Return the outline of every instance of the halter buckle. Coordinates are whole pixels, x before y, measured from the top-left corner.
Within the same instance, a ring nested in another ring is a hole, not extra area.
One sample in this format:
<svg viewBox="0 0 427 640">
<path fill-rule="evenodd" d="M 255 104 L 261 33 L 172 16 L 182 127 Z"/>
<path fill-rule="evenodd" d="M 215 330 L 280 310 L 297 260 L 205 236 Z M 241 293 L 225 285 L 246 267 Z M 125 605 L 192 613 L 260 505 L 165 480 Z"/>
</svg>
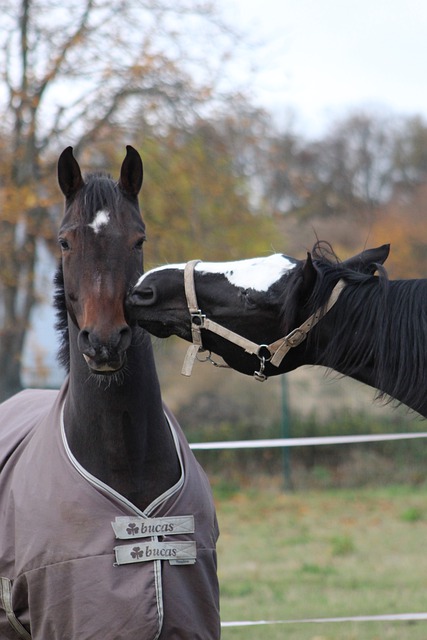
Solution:
<svg viewBox="0 0 427 640">
<path fill-rule="evenodd" d="M 297 328 L 292 331 L 286 336 L 286 341 L 291 347 L 295 347 L 302 343 L 306 338 L 307 335 L 305 331 L 304 332 L 301 328 Z"/>
</svg>

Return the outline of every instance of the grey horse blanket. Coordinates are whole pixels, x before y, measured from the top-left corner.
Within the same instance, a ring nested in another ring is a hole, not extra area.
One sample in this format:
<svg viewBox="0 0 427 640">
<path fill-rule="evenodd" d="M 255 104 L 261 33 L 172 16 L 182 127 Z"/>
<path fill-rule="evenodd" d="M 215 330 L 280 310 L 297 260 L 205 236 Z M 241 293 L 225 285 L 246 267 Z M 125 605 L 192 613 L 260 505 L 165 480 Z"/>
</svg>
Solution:
<svg viewBox="0 0 427 640">
<path fill-rule="evenodd" d="M 66 381 L 61 391 L 26 390 L 0 405 L 0 640 L 69 640 L 216 640 L 220 637 L 219 594 L 216 570 L 216 544 L 218 529 L 212 495 L 206 476 L 196 461 L 179 426 L 165 409 L 181 463 L 182 474 L 178 483 L 157 499 L 142 513 L 123 497 L 86 472 L 73 457 L 68 447 L 62 422 L 62 409 L 67 388 Z"/>
</svg>

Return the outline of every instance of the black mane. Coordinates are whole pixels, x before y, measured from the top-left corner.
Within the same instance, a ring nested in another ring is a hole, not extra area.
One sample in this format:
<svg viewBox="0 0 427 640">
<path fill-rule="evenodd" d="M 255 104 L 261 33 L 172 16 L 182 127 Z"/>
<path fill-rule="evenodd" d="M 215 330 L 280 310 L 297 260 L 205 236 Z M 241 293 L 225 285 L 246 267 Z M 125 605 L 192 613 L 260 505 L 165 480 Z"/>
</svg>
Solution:
<svg viewBox="0 0 427 640">
<path fill-rule="evenodd" d="M 62 262 L 60 260 L 54 278 L 54 293 L 53 304 L 56 311 L 56 319 L 55 328 L 59 335 L 59 346 L 57 355 L 57 359 L 61 366 L 65 368 L 68 374 L 70 367 L 70 353 L 69 336 L 67 312 L 66 305 L 64 287 L 64 283 L 62 266 Z"/>
<path fill-rule="evenodd" d="M 329 245 L 317 243 L 313 249 L 313 262 L 317 275 L 313 292 L 307 301 L 300 301 L 296 293 L 302 282 L 303 266 L 297 268 L 291 292 L 284 292 L 282 303 L 283 316 L 295 323 L 297 307 L 306 306 L 307 316 L 326 303 L 336 282 L 342 278 L 347 284 L 340 296 L 339 302 L 325 319 L 325 323 L 330 322 L 330 338 L 326 346 L 316 348 L 317 358 L 316 364 L 327 363 L 327 367 L 356 378 L 366 367 L 373 371 L 374 380 L 373 384 L 378 390 L 378 397 L 383 398 L 390 396 L 418 411 L 425 405 L 425 382 L 427 378 L 426 356 L 427 316 L 426 310 L 427 294 L 427 281 L 423 279 L 405 280 L 388 280 L 384 267 L 377 265 L 378 275 L 373 275 L 348 268 L 338 260 Z M 314 346 L 315 335 L 314 331 L 307 343 Z M 287 323 L 286 331 L 293 329 L 296 325 L 291 326 Z"/>
</svg>

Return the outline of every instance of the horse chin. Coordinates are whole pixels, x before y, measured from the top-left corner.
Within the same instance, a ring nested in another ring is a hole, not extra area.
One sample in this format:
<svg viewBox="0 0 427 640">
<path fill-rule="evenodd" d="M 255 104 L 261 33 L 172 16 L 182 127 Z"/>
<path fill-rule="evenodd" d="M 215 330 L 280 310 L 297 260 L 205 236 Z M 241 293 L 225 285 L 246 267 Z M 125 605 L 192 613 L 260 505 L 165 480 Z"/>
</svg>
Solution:
<svg viewBox="0 0 427 640">
<path fill-rule="evenodd" d="M 138 321 L 139 327 L 145 330 L 152 335 L 158 338 L 167 338 L 175 334 L 176 332 L 173 325 L 170 325 L 160 321 L 145 321 Z"/>
<path fill-rule="evenodd" d="M 119 356 L 118 355 L 117 359 L 110 362 L 104 362 L 100 363 L 83 353 L 83 356 L 90 369 L 91 373 L 96 375 L 107 376 L 114 375 L 123 369 L 126 361 L 125 355 Z"/>
</svg>

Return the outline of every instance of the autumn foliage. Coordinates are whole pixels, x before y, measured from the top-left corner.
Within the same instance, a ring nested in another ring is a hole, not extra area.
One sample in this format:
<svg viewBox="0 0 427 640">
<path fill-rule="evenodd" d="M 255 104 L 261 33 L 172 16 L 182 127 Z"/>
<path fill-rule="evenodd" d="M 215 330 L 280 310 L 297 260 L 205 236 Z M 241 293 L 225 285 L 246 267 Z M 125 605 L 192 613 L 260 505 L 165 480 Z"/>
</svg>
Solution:
<svg viewBox="0 0 427 640">
<path fill-rule="evenodd" d="M 409 192 L 403 193 L 398 192 L 384 205 L 377 210 L 371 233 L 372 243 L 380 242 L 386 236 L 391 244 L 391 253 L 387 265 L 389 276 L 395 278 L 427 278 L 427 183 L 423 183 Z"/>
</svg>

